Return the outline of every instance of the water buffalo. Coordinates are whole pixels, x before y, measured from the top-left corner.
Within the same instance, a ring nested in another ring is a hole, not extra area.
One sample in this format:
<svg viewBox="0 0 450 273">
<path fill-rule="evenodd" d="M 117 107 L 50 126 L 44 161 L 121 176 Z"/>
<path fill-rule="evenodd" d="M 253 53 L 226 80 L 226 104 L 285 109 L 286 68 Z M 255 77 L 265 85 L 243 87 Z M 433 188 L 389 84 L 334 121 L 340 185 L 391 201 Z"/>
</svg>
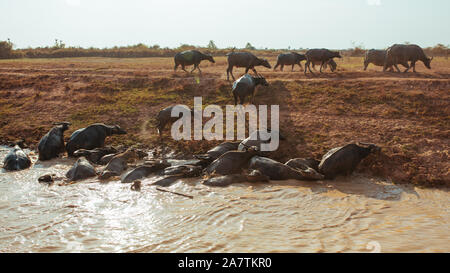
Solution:
<svg viewBox="0 0 450 273">
<path fill-rule="evenodd" d="M 359 144 L 350 144 L 332 149 L 323 156 L 318 168 L 320 173 L 324 175 L 326 179 L 332 179 L 338 175 L 348 175 L 352 173 L 355 169 L 361 160 L 368 156 L 370 153 L 379 151 L 380 149 L 377 145 L 371 144 L 357 143 Z"/>
<path fill-rule="evenodd" d="M 124 183 L 130 183 L 138 179 L 140 179 L 146 177 L 155 172 L 161 170 L 170 166 L 170 164 L 166 162 L 168 161 L 159 160 L 155 160 L 150 162 L 145 162 L 143 165 L 139 166 L 123 175 L 121 178 L 121 182 Z"/>
<path fill-rule="evenodd" d="M 331 59 L 323 65 L 323 70 L 326 70 L 329 64 L 330 68 L 330 69 L 333 73 L 336 70 L 337 66 L 336 62 L 332 59 Z M 314 61 L 316 62 L 311 62 L 313 69 L 316 70 L 315 67 L 315 65 L 321 65 L 321 61 Z"/>
<path fill-rule="evenodd" d="M 70 170 L 66 173 L 66 177 L 71 181 L 75 181 L 85 179 L 87 178 L 96 176 L 96 172 L 94 167 L 88 162 L 88 160 L 83 157 L 80 157 L 75 163 Z"/>
<path fill-rule="evenodd" d="M 170 106 L 165 108 L 159 112 L 156 118 L 156 125 L 158 133 L 160 137 L 162 136 L 162 132 L 166 125 L 174 122 L 181 118 L 182 116 L 181 111 L 176 117 L 172 117 L 171 114 L 173 110 L 182 110 L 184 109 L 189 111 L 193 114 L 193 108 L 192 110 L 183 105 L 173 105 L 175 106 Z"/>
<path fill-rule="evenodd" d="M 269 158 L 259 156 L 255 156 L 250 159 L 249 169 L 258 170 L 264 175 L 268 176 L 271 180 L 285 180 L 289 179 L 306 180 L 320 180 L 324 178 L 324 176 L 320 174 L 312 168 L 300 169 L 293 168 L 289 166 L 276 161 Z"/>
<path fill-rule="evenodd" d="M 191 73 L 196 69 L 198 69 L 201 74 L 201 71 L 199 67 L 200 62 L 204 60 L 207 60 L 211 62 L 211 63 L 215 63 L 215 61 L 211 55 L 204 54 L 196 50 L 188 50 L 176 54 L 174 58 L 175 63 L 174 70 L 175 71 L 180 64 L 182 68 L 186 73 L 185 66 L 192 65 L 195 67 L 191 70 L 190 74 Z"/>
<path fill-rule="evenodd" d="M 304 54 L 300 54 L 295 52 L 291 52 L 289 53 L 285 53 L 279 54 L 277 58 L 277 62 L 274 68 L 275 71 L 278 66 L 281 66 L 279 70 L 283 71 L 284 65 L 292 65 L 292 67 L 291 71 L 295 70 L 294 69 L 295 64 L 297 64 L 300 68 L 302 71 L 301 61 L 306 60 L 306 56 Z"/>
<path fill-rule="evenodd" d="M 225 187 L 235 183 L 240 183 L 245 182 L 247 181 L 247 177 L 245 175 L 241 174 L 231 174 L 227 175 L 213 177 L 210 177 L 203 180 L 202 183 L 207 186 L 218 187 Z"/>
<path fill-rule="evenodd" d="M 134 161 L 138 159 L 137 151 L 133 148 L 129 148 L 124 152 L 116 155 L 109 161 L 107 165 L 99 176 L 99 179 L 107 179 L 113 176 L 117 176 L 119 175 L 128 168 L 128 163 Z"/>
<path fill-rule="evenodd" d="M 15 145 L 15 146 L 7 155 L 4 160 L 3 164 L 3 168 L 10 171 L 15 170 L 20 170 L 28 168 L 31 166 L 31 160 L 19 146 L 20 145 Z"/>
<path fill-rule="evenodd" d="M 329 62 L 332 58 L 341 58 L 341 56 L 339 52 L 331 51 L 327 49 L 309 49 L 305 54 L 307 60 L 305 64 L 305 68 L 304 72 L 306 76 L 307 70 L 308 69 L 313 74 L 314 74 L 311 70 L 310 65 L 311 63 L 320 62 L 321 66 L 320 69 L 320 73 L 322 73 L 322 71 L 324 64 Z"/>
<path fill-rule="evenodd" d="M 260 171 L 256 170 L 249 170 L 249 173 L 239 174 L 233 174 L 220 176 L 210 177 L 203 180 L 202 182 L 204 185 L 216 187 L 224 187 L 235 183 L 250 182 L 254 183 L 255 182 L 269 182 L 270 178 L 267 176 L 262 174 Z"/>
<path fill-rule="evenodd" d="M 411 67 L 413 68 L 413 72 L 416 72 L 415 65 L 418 60 L 422 61 L 427 68 L 431 69 L 430 65 L 433 58 L 428 58 L 425 54 L 422 48 L 417 45 L 411 44 L 395 44 L 388 48 L 386 54 L 383 71 L 386 71 L 388 67 L 393 65 L 399 73 L 401 71 L 396 64 L 400 64 L 407 68 L 404 72 L 408 72 Z M 410 65 L 407 63 L 410 62 Z"/>
<path fill-rule="evenodd" d="M 371 63 L 377 66 L 384 66 L 385 59 L 386 55 L 386 50 L 381 50 L 371 49 L 366 52 L 364 62 L 364 71 L 366 71 L 369 64 Z M 393 67 L 391 65 L 389 68 L 389 71 L 393 71 Z"/>
<path fill-rule="evenodd" d="M 46 134 L 40 139 L 38 146 L 39 160 L 49 160 L 56 157 L 61 153 L 65 152 L 64 137 L 64 132 L 68 129 L 71 124 L 67 122 L 63 122 L 61 123 L 55 123 L 56 126 L 54 127 Z"/>
<path fill-rule="evenodd" d="M 114 154 L 107 154 L 101 157 L 98 162 L 99 165 L 107 165 L 116 154 L 112 153 Z"/>
<path fill-rule="evenodd" d="M 266 154 L 266 152 L 262 151 L 262 149 L 261 145 L 264 144 L 269 145 L 273 140 L 271 139 L 273 135 L 278 134 L 279 141 L 280 140 L 285 140 L 285 138 L 280 132 L 276 131 L 271 131 L 271 129 L 267 129 L 265 130 L 257 130 L 250 133 L 249 137 L 245 138 L 247 139 L 242 140 L 238 147 L 239 152 L 240 151 L 244 151 L 249 147 L 255 147 L 259 150 L 261 154 Z"/>
<path fill-rule="evenodd" d="M 104 146 L 105 138 L 112 135 L 117 134 L 126 134 L 126 132 L 117 125 L 110 126 L 101 123 L 97 123 L 89 126 L 85 128 L 79 129 L 73 132 L 69 140 L 66 145 L 66 149 L 69 156 L 73 156 L 74 152 L 79 149 L 86 149 L 88 150 Z"/>
<path fill-rule="evenodd" d="M 151 184 L 153 185 L 167 187 L 169 186 L 179 179 L 183 178 L 187 178 L 196 177 L 201 175 L 202 169 L 200 166 L 196 166 L 187 164 L 188 165 L 181 165 L 171 166 L 166 168 L 157 174 L 163 177 L 159 179 L 153 183 Z"/>
<path fill-rule="evenodd" d="M 209 150 L 204 154 L 194 155 L 195 158 L 202 160 L 205 164 L 209 164 L 223 154 L 229 151 L 238 150 L 238 149 L 240 142 L 224 142 Z"/>
<path fill-rule="evenodd" d="M 205 170 L 207 174 L 212 175 L 219 175 L 238 174 L 246 167 L 248 162 L 254 155 L 258 154 L 258 150 L 254 147 L 251 147 L 245 151 L 230 151 L 225 153 L 211 163 Z"/>
<path fill-rule="evenodd" d="M 106 165 L 108 162 L 104 164 L 100 162 L 103 157 L 107 155 L 113 154 L 113 156 L 119 152 L 116 148 L 109 146 L 104 146 L 106 147 L 101 147 L 90 150 L 82 149 L 76 150 L 73 154 L 74 157 L 79 157 L 83 156 L 91 162 L 95 164 Z"/>
<path fill-rule="evenodd" d="M 290 159 L 284 164 L 293 168 L 299 169 L 306 170 L 309 168 L 311 168 L 317 171 L 318 171 L 318 167 L 320 163 L 321 162 L 312 158 L 293 158 L 295 159 Z"/>
<path fill-rule="evenodd" d="M 232 93 L 234 97 L 234 101 L 236 106 L 237 104 L 238 97 L 240 100 L 240 104 L 244 103 L 245 96 L 246 97 L 251 95 L 251 103 L 253 104 L 254 93 L 257 86 L 260 85 L 267 86 L 269 85 L 264 77 L 260 76 L 256 77 L 252 76 L 249 74 L 245 74 L 233 83 L 232 89 Z"/>
<path fill-rule="evenodd" d="M 229 75 L 230 73 L 234 81 L 235 79 L 232 72 L 233 71 L 233 67 L 246 67 L 245 74 L 249 73 L 248 72 L 251 68 L 256 75 L 258 75 L 257 70 L 256 72 L 255 66 L 263 66 L 270 69 L 272 67 L 266 59 L 261 59 L 257 57 L 251 53 L 245 52 L 232 52 L 227 54 L 228 65 L 227 72 L 227 80 L 229 80 Z"/>
</svg>

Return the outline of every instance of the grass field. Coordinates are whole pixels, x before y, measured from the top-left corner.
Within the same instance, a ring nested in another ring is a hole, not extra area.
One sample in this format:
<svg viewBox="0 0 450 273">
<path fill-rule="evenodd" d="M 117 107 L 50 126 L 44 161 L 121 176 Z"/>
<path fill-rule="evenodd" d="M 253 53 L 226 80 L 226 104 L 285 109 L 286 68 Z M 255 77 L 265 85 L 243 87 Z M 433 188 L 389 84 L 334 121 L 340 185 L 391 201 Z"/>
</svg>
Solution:
<svg viewBox="0 0 450 273">
<path fill-rule="evenodd" d="M 449 159 L 450 129 L 450 61 L 442 57 L 434 58 L 431 70 L 426 69 L 421 62 L 417 64 L 417 73 L 382 73 L 382 68 L 370 65 L 368 71 L 363 71 L 363 58 L 350 57 L 337 60 L 338 72 L 304 76 L 297 65 L 292 73 L 290 67 L 285 67 L 283 72 L 260 68 L 256 69 L 267 78 L 270 86 L 258 88 L 254 104 L 280 104 L 280 128 L 288 140 L 282 142 L 274 158 L 282 161 L 295 157 L 321 157 L 328 149 L 354 141 L 372 142 L 382 146 L 382 154 L 371 156 L 360 165 L 359 170 L 368 174 L 388 178 L 399 183 L 412 183 L 425 186 L 450 185 L 450 163 Z M 232 82 L 226 81 L 226 57 L 216 57 L 216 63 L 203 62 L 200 66 L 204 74 L 200 78 L 197 71 L 192 75 L 179 70 L 174 74 L 172 58 L 135 58 L 131 59 L 103 58 L 20 59 L 12 60 L 0 60 L 0 144 L 24 138 L 28 145 L 34 146 L 51 127 L 53 122 L 68 121 L 73 124 L 65 135 L 67 139 L 74 130 L 96 122 L 120 125 L 128 131 L 128 135 L 109 138 L 107 143 L 128 145 L 137 144 L 148 147 L 160 146 L 154 126 L 154 117 L 164 107 L 179 103 L 193 106 L 193 96 L 203 96 L 203 105 L 214 104 L 225 105 L 234 103 L 230 92 Z M 205 141 L 174 141 L 166 137 L 165 145 L 185 153 L 203 152 L 218 143 Z M 235 68 L 234 74 L 237 79 L 245 70 Z M 275 64 L 276 56 L 268 56 L 271 64 Z"/>
</svg>

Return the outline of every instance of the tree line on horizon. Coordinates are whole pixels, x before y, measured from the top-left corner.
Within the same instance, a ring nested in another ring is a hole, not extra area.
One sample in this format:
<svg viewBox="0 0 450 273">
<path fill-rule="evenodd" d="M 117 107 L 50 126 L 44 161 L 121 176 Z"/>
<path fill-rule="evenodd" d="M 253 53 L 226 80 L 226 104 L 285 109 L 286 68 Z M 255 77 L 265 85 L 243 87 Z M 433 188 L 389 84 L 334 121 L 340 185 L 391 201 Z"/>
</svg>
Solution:
<svg viewBox="0 0 450 273">
<path fill-rule="evenodd" d="M 294 49 L 289 47 L 284 49 L 272 49 L 266 48 L 262 49 L 258 49 L 248 42 L 244 48 L 229 47 L 227 48 L 218 48 L 212 39 L 205 47 L 183 44 L 176 48 L 162 47 L 158 45 L 149 46 L 141 43 L 135 45 L 106 48 L 98 48 L 67 47 L 63 40 L 55 39 L 55 44 L 52 46 L 18 49 L 14 49 L 14 44 L 8 39 L 5 41 L 0 41 L 0 59 L 37 58 L 56 58 L 79 57 L 99 57 L 122 58 L 164 57 L 172 57 L 177 53 L 182 51 L 196 49 L 208 54 L 215 56 L 223 56 L 231 51 L 237 50 L 250 52 L 261 55 L 270 56 L 276 55 L 282 52 L 290 51 L 303 52 L 307 50 L 302 48 Z M 423 48 L 427 55 L 448 57 L 450 50 L 449 45 L 438 44 L 433 47 Z M 339 50 L 344 56 L 359 57 L 363 57 L 366 51 L 363 46 L 354 44 L 353 48 Z"/>
</svg>

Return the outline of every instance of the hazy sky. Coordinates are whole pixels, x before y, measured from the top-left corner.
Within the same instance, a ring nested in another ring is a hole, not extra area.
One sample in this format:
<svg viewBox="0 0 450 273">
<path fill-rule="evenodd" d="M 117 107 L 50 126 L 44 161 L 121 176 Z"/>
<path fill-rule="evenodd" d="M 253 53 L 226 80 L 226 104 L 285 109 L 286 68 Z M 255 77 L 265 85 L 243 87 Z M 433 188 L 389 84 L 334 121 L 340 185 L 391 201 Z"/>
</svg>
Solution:
<svg viewBox="0 0 450 273">
<path fill-rule="evenodd" d="M 158 44 L 163 47 L 176 47 L 183 43 L 206 46 L 213 39 L 218 47 L 234 46 L 241 48 L 248 42 L 259 48 L 301 48 L 326 47 L 340 49 L 352 47 L 352 41 L 367 48 L 384 48 L 394 43 L 401 43 L 407 41 L 426 47 L 439 43 L 450 44 L 450 0 L 253 0 L 110 0 L 0 0 L 0 41 L 10 38 L 17 48 L 53 45 L 55 38 L 62 39 L 67 46 L 98 47 L 107 47 L 137 44 L 141 42 L 148 45 Z"/>
</svg>

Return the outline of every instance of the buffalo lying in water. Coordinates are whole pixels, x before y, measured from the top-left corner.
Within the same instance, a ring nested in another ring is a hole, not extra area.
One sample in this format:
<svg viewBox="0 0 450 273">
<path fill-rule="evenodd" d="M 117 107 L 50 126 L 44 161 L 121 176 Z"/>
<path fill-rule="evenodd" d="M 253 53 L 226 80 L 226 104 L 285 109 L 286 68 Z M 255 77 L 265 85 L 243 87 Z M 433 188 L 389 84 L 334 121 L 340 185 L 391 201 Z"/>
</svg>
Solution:
<svg viewBox="0 0 450 273">
<path fill-rule="evenodd" d="M 144 163 L 143 165 L 139 166 L 123 175 L 121 178 L 121 182 L 124 183 L 130 183 L 134 181 L 148 176 L 155 172 L 159 171 L 166 168 L 170 166 L 171 165 L 164 160 L 152 160 L 154 161 L 149 161 Z"/>
<path fill-rule="evenodd" d="M 221 176 L 211 177 L 203 181 L 202 183 L 207 186 L 220 187 L 225 187 L 235 183 L 239 183 L 246 182 L 247 180 L 246 176 L 242 174 L 228 174 L 230 175 L 225 175 Z"/>
<path fill-rule="evenodd" d="M 270 128 L 265 130 L 257 130 L 252 132 L 246 139 L 242 140 L 238 147 L 239 152 L 240 151 L 244 151 L 250 147 L 255 147 L 259 150 L 257 151 L 262 151 L 262 144 L 270 145 L 272 141 L 272 136 L 277 135 L 278 135 L 279 140 L 285 140 L 285 137 L 278 131 L 273 130 L 273 132 Z M 260 152 L 260 154 L 265 154 L 268 152 Z"/>
<path fill-rule="evenodd" d="M 258 151 L 256 147 L 251 147 L 245 151 L 229 151 L 222 155 L 211 163 L 205 170 L 207 174 L 212 175 L 225 175 L 241 173 L 242 170 L 246 167 L 248 162 L 254 155 L 258 154 Z"/>
<path fill-rule="evenodd" d="M 75 163 L 70 170 L 66 173 L 66 177 L 71 181 L 75 181 L 85 179 L 91 177 L 93 177 L 97 175 L 95 169 L 89 162 L 86 158 L 82 157 L 80 157 Z"/>
<path fill-rule="evenodd" d="M 219 176 L 215 177 L 211 177 L 205 180 L 203 180 L 203 184 L 208 186 L 219 187 L 224 187 L 235 183 L 250 182 L 269 182 L 269 177 L 265 175 L 263 175 L 260 171 L 256 170 L 251 170 L 249 174 L 235 174 Z"/>
<path fill-rule="evenodd" d="M 289 179 L 306 180 L 320 180 L 324 178 L 324 176 L 320 174 L 312 168 L 307 168 L 304 170 L 300 169 L 296 169 L 289 166 L 281 163 L 269 158 L 257 156 L 251 158 L 249 165 L 249 169 L 259 170 L 263 175 L 267 175 L 270 179 L 275 180 L 285 180 Z"/>
<path fill-rule="evenodd" d="M 55 123 L 56 126 L 51 129 L 48 133 L 43 136 L 39 142 L 38 146 L 39 160 L 43 161 L 58 157 L 60 153 L 64 153 L 65 149 L 64 140 L 64 132 L 68 129 L 71 124 L 67 122 L 63 122 L 61 123 Z"/>
<path fill-rule="evenodd" d="M 128 168 L 128 163 L 134 161 L 138 159 L 138 155 L 136 150 L 131 148 L 129 148 L 124 152 L 116 155 L 112 158 L 99 176 L 99 179 L 107 179 L 113 176 L 117 176 L 119 175 Z"/>
<path fill-rule="evenodd" d="M 305 158 L 307 159 L 301 158 L 293 158 L 295 159 L 291 159 L 284 164 L 291 167 L 293 167 L 291 168 L 306 170 L 309 168 L 311 168 L 317 171 L 318 171 L 318 167 L 320 163 L 321 162 L 317 160 L 312 158 Z"/>
<path fill-rule="evenodd" d="M 31 161 L 29 157 L 25 153 L 18 145 L 15 145 L 15 146 L 7 155 L 4 160 L 3 165 L 3 169 L 11 171 L 16 170 L 20 170 L 28 168 L 31 166 Z"/>
<path fill-rule="evenodd" d="M 165 187 L 169 186 L 175 182 L 177 180 L 183 178 L 187 178 L 196 177 L 201 175 L 202 169 L 200 166 L 188 165 L 176 165 L 178 166 L 174 166 L 168 167 L 158 173 L 158 174 L 163 176 L 162 178 L 152 183 L 152 185 Z"/>
<path fill-rule="evenodd" d="M 79 129 L 73 132 L 66 146 L 66 149 L 69 156 L 73 156 L 74 152 L 79 149 L 86 149 L 88 150 L 96 148 L 103 147 L 106 137 L 116 134 L 126 134 L 126 132 L 117 125 L 111 126 L 100 123 L 96 123 L 89 126 L 85 128 Z"/>
<path fill-rule="evenodd" d="M 373 144 L 357 143 L 359 144 L 350 144 L 332 149 L 323 156 L 321 161 L 318 167 L 320 173 L 324 174 L 326 179 L 332 179 L 338 175 L 348 175 L 352 173 L 356 168 L 360 161 L 365 158 L 371 153 L 380 151 L 379 147 Z"/>
<path fill-rule="evenodd" d="M 76 150 L 73 154 L 73 156 L 77 157 L 81 157 L 82 156 L 89 160 L 91 162 L 95 164 L 105 165 L 100 163 L 103 163 L 101 162 L 100 162 L 103 157 L 107 155 L 113 154 L 113 155 L 119 152 L 116 148 L 110 146 L 107 146 L 103 147 L 97 148 L 90 150 L 82 149 Z M 106 164 L 108 163 L 107 161 Z"/>
<path fill-rule="evenodd" d="M 225 153 L 229 151 L 238 150 L 238 149 L 240 142 L 224 142 L 209 150 L 204 154 L 194 155 L 194 157 L 204 162 L 204 164 L 208 165 L 213 161 L 218 158 Z"/>
</svg>

